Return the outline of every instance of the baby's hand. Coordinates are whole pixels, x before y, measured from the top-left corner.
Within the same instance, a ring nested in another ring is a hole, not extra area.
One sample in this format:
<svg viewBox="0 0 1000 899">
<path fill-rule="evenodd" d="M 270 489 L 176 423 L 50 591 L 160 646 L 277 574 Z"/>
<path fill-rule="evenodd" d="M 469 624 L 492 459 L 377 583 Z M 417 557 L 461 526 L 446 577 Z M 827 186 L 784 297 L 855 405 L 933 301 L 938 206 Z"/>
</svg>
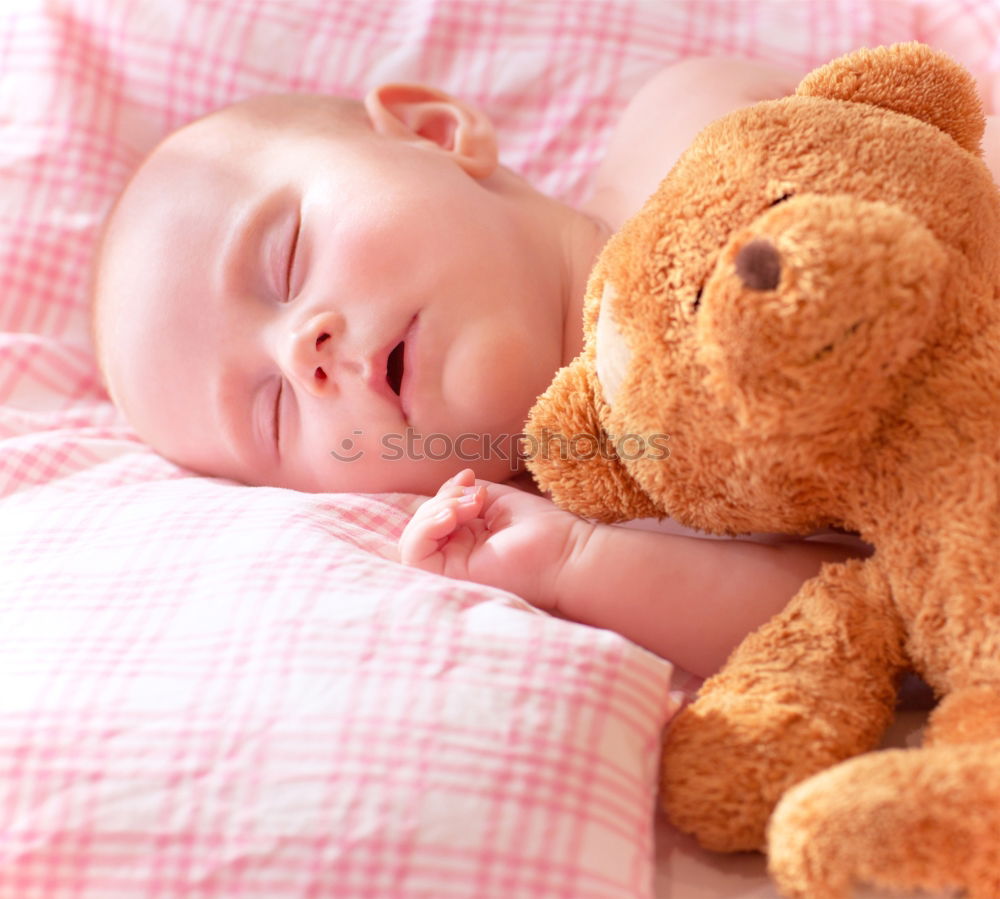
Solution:
<svg viewBox="0 0 1000 899">
<path fill-rule="evenodd" d="M 559 576 L 564 566 L 570 564 L 576 547 L 588 534 L 593 525 L 556 507 L 548 500 L 513 487 L 475 480 L 471 469 L 466 469 L 443 484 L 436 495 L 421 506 L 407 525 L 399 541 L 400 560 L 405 564 L 448 576 L 498 587 L 517 594 L 537 606 L 553 612 L 557 608 Z"/>
</svg>

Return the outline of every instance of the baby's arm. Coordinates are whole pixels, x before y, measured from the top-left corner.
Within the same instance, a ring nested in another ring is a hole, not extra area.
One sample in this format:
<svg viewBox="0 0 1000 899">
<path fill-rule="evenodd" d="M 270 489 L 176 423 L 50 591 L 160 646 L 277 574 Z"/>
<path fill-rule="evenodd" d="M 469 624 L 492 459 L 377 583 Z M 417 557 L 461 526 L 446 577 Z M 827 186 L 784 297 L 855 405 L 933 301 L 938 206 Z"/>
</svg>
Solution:
<svg viewBox="0 0 1000 899">
<path fill-rule="evenodd" d="M 767 545 L 735 540 L 714 541 L 594 524 L 557 508 L 548 500 L 508 486 L 475 484 L 469 469 L 444 484 L 437 495 L 422 506 L 403 533 L 399 546 L 401 561 L 429 570 L 510 590 L 539 607 L 572 620 L 616 631 L 696 674 L 707 675 L 717 670 L 744 636 L 782 609 L 806 579 L 818 573 L 821 563 L 842 561 L 855 553 L 840 545 L 798 542 Z"/>
<path fill-rule="evenodd" d="M 710 540 L 587 523 L 590 527 L 580 530 L 557 580 L 558 611 L 569 618 L 618 632 L 696 674 L 707 676 L 719 669 L 742 638 L 779 612 L 807 579 L 817 574 L 823 562 L 839 562 L 856 554 L 843 545 L 788 540 L 774 545 L 738 540 Z"/>
</svg>

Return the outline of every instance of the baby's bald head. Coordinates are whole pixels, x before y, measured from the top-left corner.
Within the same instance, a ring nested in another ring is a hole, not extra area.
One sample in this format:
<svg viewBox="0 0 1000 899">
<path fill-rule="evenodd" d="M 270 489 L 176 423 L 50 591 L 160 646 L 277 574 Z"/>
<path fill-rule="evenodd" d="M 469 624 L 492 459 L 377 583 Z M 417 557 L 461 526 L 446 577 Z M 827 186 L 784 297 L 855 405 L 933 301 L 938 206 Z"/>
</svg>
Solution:
<svg viewBox="0 0 1000 899">
<path fill-rule="evenodd" d="M 491 447 L 490 437 L 519 433 L 528 409 L 562 362 L 566 299 L 592 255 L 581 266 L 567 264 L 566 251 L 589 245 L 565 234 L 593 224 L 498 165 L 495 135 L 486 115 L 456 99 L 420 85 L 384 85 L 360 103 L 316 95 L 268 96 L 242 102 L 187 125 L 164 140 L 140 166 L 114 208 L 102 238 L 94 282 L 96 348 L 109 391 L 141 438 L 165 456 L 193 470 L 246 482 L 315 490 L 431 492 L 457 469 L 471 465 L 480 477 L 502 480 L 511 475 L 517 459 L 496 454 L 468 458 L 469 447 Z M 413 433 L 436 439 L 429 445 L 407 443 Z"/>
</svg>

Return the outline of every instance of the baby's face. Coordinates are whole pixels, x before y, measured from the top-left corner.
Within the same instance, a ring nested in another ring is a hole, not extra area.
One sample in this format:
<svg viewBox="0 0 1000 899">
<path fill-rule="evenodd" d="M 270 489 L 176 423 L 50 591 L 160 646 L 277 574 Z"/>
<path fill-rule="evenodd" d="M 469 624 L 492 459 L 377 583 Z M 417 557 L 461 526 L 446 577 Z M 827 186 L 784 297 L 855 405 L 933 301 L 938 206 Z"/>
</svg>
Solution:
<svg viewBox="0 0 1000 899">
<path fill-rule="evenodd" d="M 561 276 L 503 189 L 490 186 L 491 177 L 472 176 L 438 148 L 376 134 L 362 111 L 349 127 L 328 114 L 325 97 L 286 97 L 255 100 L 196 123 L 170 137 L 141 169 L 120 201 L 106 237 L 99 274 L 99 349 L 110 390 L 142 438 L 174 461 L 207 474 L 310 491 L 432 491 L 459 468 L 469 464 L 482 477 L 498 480 L 511 476 L 511 440 L 489 450 L 490 439 L 519 432 L 528 409 L 562 362 Z"/>
</svg>

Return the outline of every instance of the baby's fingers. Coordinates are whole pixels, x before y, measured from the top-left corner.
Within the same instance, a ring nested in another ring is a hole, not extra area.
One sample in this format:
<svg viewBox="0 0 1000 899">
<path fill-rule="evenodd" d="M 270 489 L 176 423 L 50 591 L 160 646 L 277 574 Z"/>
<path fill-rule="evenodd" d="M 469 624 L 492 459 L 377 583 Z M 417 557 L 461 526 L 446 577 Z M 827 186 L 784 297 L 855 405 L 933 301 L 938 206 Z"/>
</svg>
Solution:
<svg viewBox="0 0 1000 899">
<path fill-rule="evenodd" d="M 467 468 L 462 470 L 447 480 L 443 482 L 438 491 L 437 496 L 455 495 L 462 492 L 463 488 L 471 486 L 475 484 L 475 476 L 472 468 Z"/>
<path fill-rule="evenodd" d="M 448 506 L 441 506 L 432 514 L 416 514 L 406 526 L 399 540 L 399 557 L 402 564 L 417 565 L 438 551 L 441 539 L 448 536 L 455 527 L 455 514 Z"/>
<path fill-rule="evenodd" d="M 485 492 L 483 488 L 467 487 L 450 496 L 438 496 L 424 503 L 406 526 L 399 540 L 400 562 L 411 565 L 419 565 L 439 551 L 443 542 L 459 527 L 477 516 L 480 512 Z"/>
</svg>

